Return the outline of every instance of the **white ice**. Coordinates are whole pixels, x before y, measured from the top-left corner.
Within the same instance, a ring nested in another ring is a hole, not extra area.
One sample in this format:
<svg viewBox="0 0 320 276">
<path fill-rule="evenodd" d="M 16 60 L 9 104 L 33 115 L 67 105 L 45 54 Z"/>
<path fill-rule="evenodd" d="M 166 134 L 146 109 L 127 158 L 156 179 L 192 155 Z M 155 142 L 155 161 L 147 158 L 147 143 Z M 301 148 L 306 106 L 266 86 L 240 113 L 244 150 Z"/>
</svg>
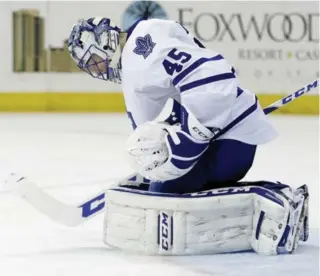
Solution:
<svg viewBox="0 0 320 276">
<path fill-rule="evenodd" d="M 223 276 L 239 275 L 252 276 L 279 276 L 319 276 L 319 205 L 319 134 L 318 117 L 270 116 L 279 133 L 279 139 L 260 148 L 254 166 L 246 178 L 250 180 L 278 180 L 296 187 L 305 183 L 309 184 L 311 197 L 310 201 L 311 235 L 308 242 L 300 246 L 296 254 L 271 257 L 258 256 L 254 253 L 188 257 L 152 257 L 134 255 L 107 248 L 102 242 L 102 216 L 100 215 L 78 227 L 69 228 L 56 224 L 15 196 L 4 190 L 0 190 L 0 276 L 64 276 L 103 275 L 107 276 L 160 275 L 169 276 L 173 275 L 190 276 L 202 275 Z M 92 115 L 58 114 L 0 114 L 0 185 L 10 171 L 20 172 L 59 199 L 69 203 L 77 203 L 88 196 L 113 183 L 114 179 L 131 172 L 125 161 L 123 150 L 124 142 L 129 131 L 129 123 L 124 114 L 114 115 L 96 114 Z"/>
</svg>

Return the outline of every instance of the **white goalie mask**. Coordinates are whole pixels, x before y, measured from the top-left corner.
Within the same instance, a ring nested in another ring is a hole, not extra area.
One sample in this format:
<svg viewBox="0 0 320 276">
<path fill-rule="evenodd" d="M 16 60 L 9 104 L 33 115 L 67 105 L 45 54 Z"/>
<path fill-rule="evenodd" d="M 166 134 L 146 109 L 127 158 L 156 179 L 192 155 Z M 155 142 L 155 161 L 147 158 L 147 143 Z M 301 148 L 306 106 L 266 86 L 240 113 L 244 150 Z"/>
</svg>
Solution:
<svg viewBox="0 0 320 276">
<path fill-rule="evenodd" d="M 116 26 L 107 18 L 96 17 L 85 20 L 79 20 L 77 24 L 73 26 L 68 42 L 68 50 L 73 60 L 77 63 L 78 67 L 93 77 L 96 78 L 117 83 L 121 83 L 121 53 L 119 35 L 121 30 Z"/>
</svg>

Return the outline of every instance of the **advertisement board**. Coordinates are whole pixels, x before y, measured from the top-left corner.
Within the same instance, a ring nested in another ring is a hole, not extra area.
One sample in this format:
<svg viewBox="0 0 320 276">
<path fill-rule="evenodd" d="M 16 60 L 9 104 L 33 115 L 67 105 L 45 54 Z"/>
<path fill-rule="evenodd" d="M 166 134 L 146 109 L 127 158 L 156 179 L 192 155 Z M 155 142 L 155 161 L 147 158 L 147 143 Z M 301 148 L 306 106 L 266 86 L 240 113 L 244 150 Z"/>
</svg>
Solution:
<svg viewBox="0 0 320 276">
<path fill-rule="evenodd" d="M 24 109 L 53 110 L 124 111 L 120 86 L 92 78 L 79 70 L 68 54 L 66 41 L 72 26 L 78 19 L 98 16 L 109 17 L 124 30 L 131 26 L 135 21 L 146 15 L 150 18 L 160 18 L 178 21 L 183 25 L 207 47 L 219 52 L 234 65 L 242 87 L 250 89 L 259 95 L 263 104 L 295 91 L 305 84 L 319 77 L 319 3 L 303 1 L 299 2 L 225 1 L 157 1 L 99 1 L 95 2 L 77 1 L 9 1 L 0 3 L 0 17 L 2 42 L 0 46 L 1 65 L 0 110 Z M 303 107 L 303 113 L 314 113 L 317 108 L 314 103 L 319 91 L 313 90 L 300 105 L 291 104 L 289 112 L 301 112 L 295 109 Z"/>
</svg>

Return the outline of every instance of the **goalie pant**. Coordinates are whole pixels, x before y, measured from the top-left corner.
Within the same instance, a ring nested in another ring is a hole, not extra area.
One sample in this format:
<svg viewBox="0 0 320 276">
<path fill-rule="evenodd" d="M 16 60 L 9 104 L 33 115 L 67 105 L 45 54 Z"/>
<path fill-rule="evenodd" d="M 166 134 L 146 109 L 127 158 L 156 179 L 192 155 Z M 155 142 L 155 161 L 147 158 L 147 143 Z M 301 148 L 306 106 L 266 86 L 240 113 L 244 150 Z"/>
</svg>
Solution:
<svg viewBox="0 0 320 276">
<path fill-rule="evenodd" d="M 158 181 L 150 183 L 149 191 L 167 193 L 178 193 L 180 194 L 201 191 L 215 188 L 235 186 L 234 183 L 241 180 L 247 173 L 250 169 L 253 163 L 257 146 L 255 145 L 250 145 L 236 140 L 226 139 L 214 141 L 203 155 L 195 166 L 186 174 L 179 178 L 163 182 Z"/>
<path fill-rule="evenodd" d="M 297 247 L 300 234 L 302 239 L 306 241 L 307 237 L 301 234 L 307 218 L 307 206 L 308 198 L 307 189 L 305 185 L 293 192 L 288 186 L 278 183 L 261 182 L 264 186 L 250 186 L 215 189 L 203 192 L 182 195 L 154 193 L 118 187 L 107 191 L 107 205 L 105 210 L 104 241 L 108 246 L 153 255 L 189 255 L 226 253 L 253 250 L 259 254 L 268 255 L 275 255 L 281 253 L 292 253 Z"/>
</svg>

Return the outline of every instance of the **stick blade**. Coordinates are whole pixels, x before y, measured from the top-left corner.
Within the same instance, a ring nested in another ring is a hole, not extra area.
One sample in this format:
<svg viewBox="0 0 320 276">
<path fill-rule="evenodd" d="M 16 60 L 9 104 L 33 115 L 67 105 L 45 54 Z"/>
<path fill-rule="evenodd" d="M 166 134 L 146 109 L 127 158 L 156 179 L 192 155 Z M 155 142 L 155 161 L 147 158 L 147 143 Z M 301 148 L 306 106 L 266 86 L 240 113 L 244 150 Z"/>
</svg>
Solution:
<svg viewBox="0 0 320 276">
<path fill-rule="evenodd" d="M 4 183 L 4 187 L 10 191 L 18 195 L 32 206 L 37 210 L 42 213 L 48 217 L 52 220 L 67 226 L 76 226 L 82 223 L 84 219 L 82 216 L 82 208 L 70 205 L 64 203 L 59 201 L 50 195 L 34 184 L 30 182 L 24 177 L 14 173 L 12 173 Z"/>
</svg>

